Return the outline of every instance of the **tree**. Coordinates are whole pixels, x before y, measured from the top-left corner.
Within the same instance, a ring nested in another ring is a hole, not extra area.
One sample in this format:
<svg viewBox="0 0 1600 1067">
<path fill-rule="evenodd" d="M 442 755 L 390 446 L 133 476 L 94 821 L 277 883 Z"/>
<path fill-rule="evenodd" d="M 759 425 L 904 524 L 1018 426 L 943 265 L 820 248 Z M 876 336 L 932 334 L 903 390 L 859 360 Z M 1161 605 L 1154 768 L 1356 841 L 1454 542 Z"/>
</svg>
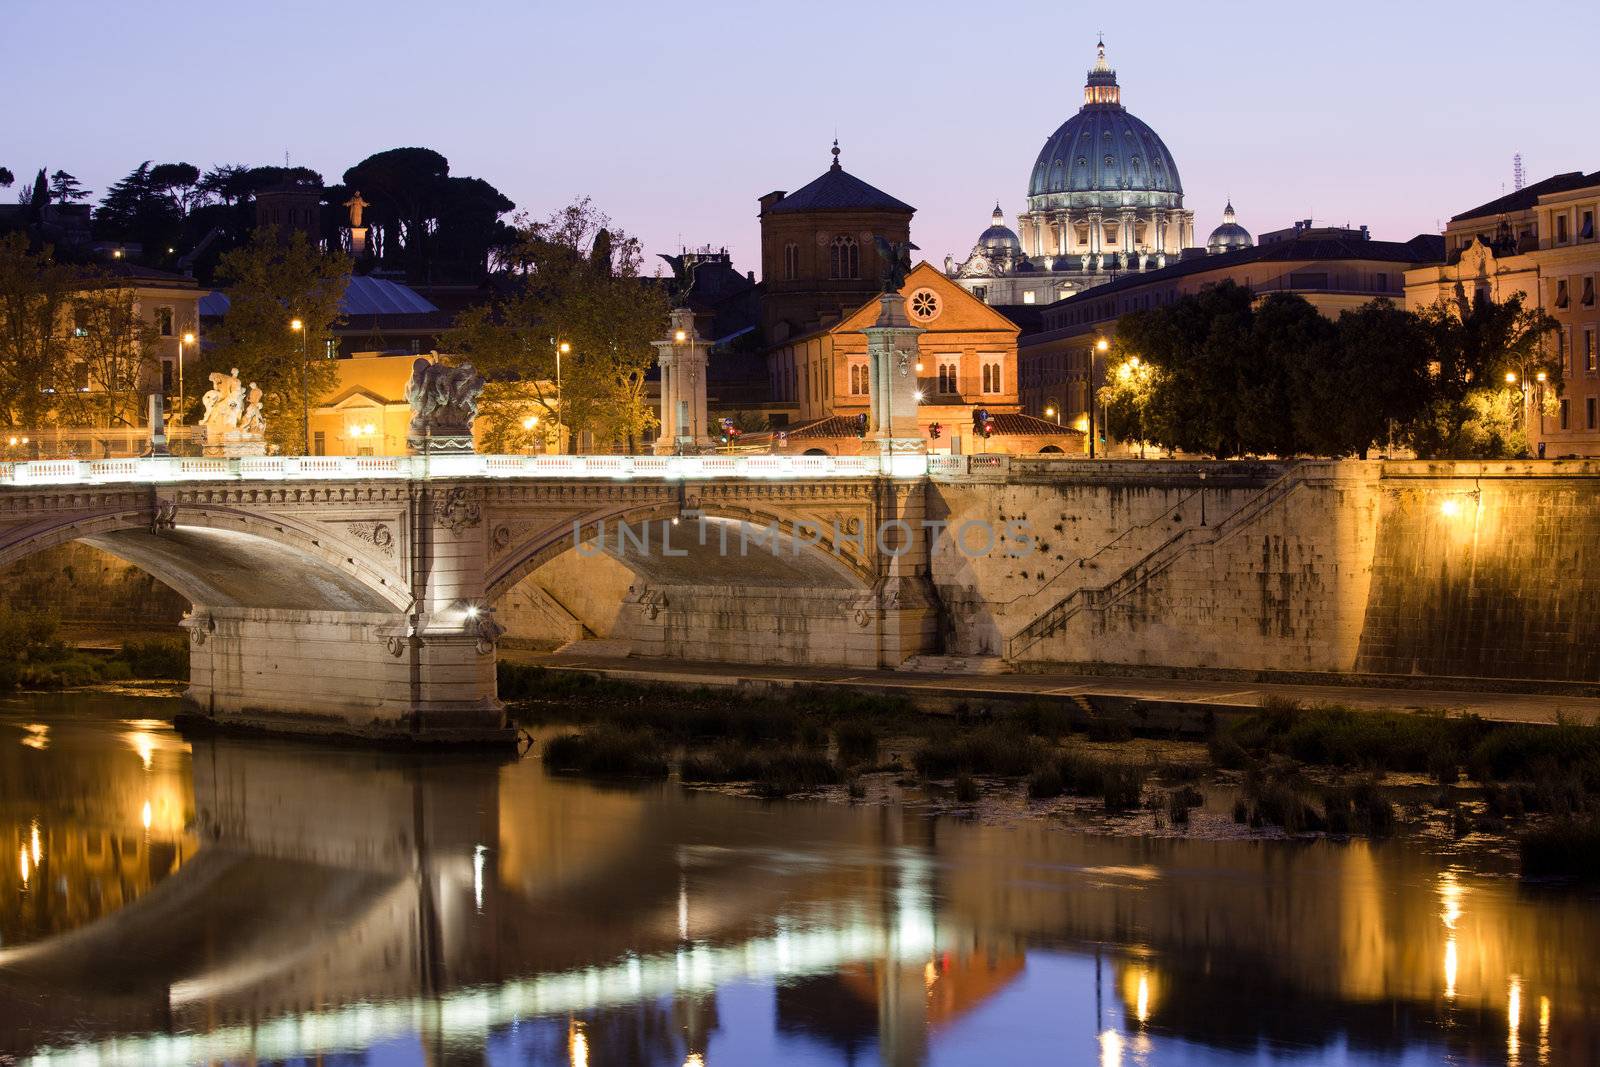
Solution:
<svg viewBox="0 0 1600 1067">
<path fill-rule="evenodd" d="M 269 439 L 287 454 L 302 454 L 307 446 L 309 413 L 338 382 L 337 367 L 326 355 L 334 327 L 340 320 L 340 303 L 349 280 L 350 262 L 343 254 L 324 254 L 296 230 L 283 240 L 272 226 L 259 229 L 250 243 L 224 255 L 218 268 L 230 303 L 218 329 L 212 332 L 208 369 L 227 371 L 236 367 L 243 382 L 255 382 L 263 389 Z M 290 327 L 296 318 L 303 324 L 298 332 Z"/>
<path fill-rule="evenodd" d="M 0 166 L 0 188 L 8 188 L 15 182 L 15 177 L 12 171 L 6 167 Z"/>
<path fill-rule="evenodd" d="M 53 251 L 48 245 L 35 252 L 21 233 L 0 236 L 0 415 L 8 428 L 39 429 L 47 424 L 54 411 L 54 377 L 67 365 L 69 338 L 67 310 L 78 281 L 73 269 L 54 260 Z"/>
<path fill-rule="evenodd" d="M 653 357 L 651 342 L 661 336 L 668 308 L 662 291 L 639 277 L 643 251 L 637 239 L 609 228 L 609 221 L 583 198 L 544 221 L 526 224 L 510 258 L 519 266 L 512 289 L 495 302 L 469 310 L 459 317 L 447 343 L 451 350 L 470 358 L 488 380 L 480 412 L 485 421 L 486 448 L 519 450 L 533 444 L 521 423 L 532 415 L 540 417 L 539 433 L 548 428 L 548 413 L 557 412 L 556 347 L 565 342 L 570 350 L 561 356 L 560 421 L 570 434 L 566 447 L 576 452 L 581 434 L 589 433 L 596 442 L 632 442 L 655 421 L 646 403 L 644 377 Z M 609 263 L 593 254 L 599 232 L 608 230 L 611 244 Z"/>
<path fill-rule="evenodd" d="M 516 206 L 488 182 L 472 177 L 450 177 L 448 159 L 427 148 L 400 148 L 374 154 L 346 171 L 343 185 L 329 190 L 330 200 L 341 203 L 358 190 L 369 203 L 365 223 L 369 227 L 371 244 L 386 266 L 402 268 L 413 281 L 431 281 L 445 276 L 478 280 L 486 274 L 492 254 L 520 239 L 516 232 L 499 220 Z"/>
<path fill-rule="evenodd" d="M 1548 395 L 1557 397 L 1564 386 L 1561 361 L 1545 351 L 1545 340 L 1559 325 L 1540 308 L 1524 308 L 1519 293 L 1500 303 L 1484 297 L 1441 301 L 1417 314 L 1427 349 L 1429 394 L 1427 403 L 1408 428 L 1409 443 L 1422 458 L 1494 458 L 1527 454 L 1526 427 L 1520 424 L 1523 416 L 1522 391 L 1543 371 Z"/>
<path fill-rule="evenodd" d="M 155 325 L 139 317 L 134 291 L 88 278 L 69 302 L 73 335 L 67 351 L 68 367 L 57 393 L 62 420 L 74 426 L 129 426 L 142 424 L 146 393 L 159 386 L 159 336 Z"/>
<path fill-rule="evenodd" d="M 59 203 L 70 203 L 81 200 L 85 200 L 92 196 L 92 191 L 84 188 L 75 176 L 58 168 L 50 177 L 49 191 L 52 198 Z"/>
<path fill-rule="evenodd" d="M 166 197 L 180 216 L 186 216 L 198 200 L 197 185 L 200 179 L 200 171 L 194 165 L 187 163 L 167 163 L 155 166 L 149 173 L 150 188 L 155 192 Z"/>
<path fill-rule="evenodd" d="M 1357 455 L 1364 459 L 1372 447 L 1392 440 L 1398 428 L 1409 423 L 1426 403 L 1429 394 L 1427 345 L 1416 317 L 1386 300 L 1376 300 L 1340 315 L 1332 336 L 1291 353 L 1292 415 L 1297 437 L 1307 452 L 1328 456 Z"/>
</svg>

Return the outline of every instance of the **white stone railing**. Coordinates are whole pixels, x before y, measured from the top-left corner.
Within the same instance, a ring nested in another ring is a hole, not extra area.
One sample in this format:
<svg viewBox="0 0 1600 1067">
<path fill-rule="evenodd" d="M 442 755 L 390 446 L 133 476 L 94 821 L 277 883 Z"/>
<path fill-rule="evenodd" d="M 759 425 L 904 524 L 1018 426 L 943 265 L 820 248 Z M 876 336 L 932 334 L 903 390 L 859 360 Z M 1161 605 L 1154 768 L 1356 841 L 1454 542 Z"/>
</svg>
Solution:
<svg viewBox="0 0 1600 1067">
<path fill-rule="evenodd" d="M 925 476 L 929 470 L 928 457 L 920 455 L 891 456 L 717 455 L 691 456 L 637 456 L 615 455 L 565 456 L 480 455 L 475 454 L 385 457 L 361 456 L 209 458 L 191 457 L 128 458 L 97 461 L 63 460 L 0 462 L 0 486 L 85 485 L 140 483 L 400 479 L 420 478 L 597 479 L 626 480 L 646 478 L 699 481 L 717 479 L 817 479 L 889 476 L 905 478 Z"/>
</svg>

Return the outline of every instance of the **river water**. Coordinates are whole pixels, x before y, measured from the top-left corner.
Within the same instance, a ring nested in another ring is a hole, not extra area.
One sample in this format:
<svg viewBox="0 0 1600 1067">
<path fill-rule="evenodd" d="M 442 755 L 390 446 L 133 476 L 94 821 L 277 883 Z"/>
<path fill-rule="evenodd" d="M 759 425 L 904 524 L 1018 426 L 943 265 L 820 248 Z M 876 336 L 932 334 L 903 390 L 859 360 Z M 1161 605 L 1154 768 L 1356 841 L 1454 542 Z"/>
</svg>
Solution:
<svg viewBox="0 0 1600 1067">
<path fill-rule="evenodd" d="M 1045 819 L 975 820 L 886 805 L 754 800 L 666 785 L 609 785 L 546 775 L 536 759 L 427 758 L 261 740 L 184 739 L 166 725 L 171 699 L 80 693 L 0 701 L 0 1063 L 645 1064 L 696 1067 L 755 1064 L 1582 1064 L 1600 1061 L 1600 910 L 1595 897 L 1479 872 L 1415 839 L 1368 842 L 1155 839 L 1083 833 Z"/>
</svg>

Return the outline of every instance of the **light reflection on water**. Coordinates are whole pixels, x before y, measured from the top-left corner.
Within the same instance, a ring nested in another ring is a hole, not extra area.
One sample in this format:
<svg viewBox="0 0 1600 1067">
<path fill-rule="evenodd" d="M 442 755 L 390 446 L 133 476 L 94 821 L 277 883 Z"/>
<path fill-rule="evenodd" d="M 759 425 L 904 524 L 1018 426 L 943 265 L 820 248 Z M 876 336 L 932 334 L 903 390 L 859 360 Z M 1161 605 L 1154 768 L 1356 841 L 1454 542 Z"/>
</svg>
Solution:
<svg viewBox="0 0 1600 1067">
<path fill-rule="evenodd" d="M 307 1062 L 358 1053 L 369 1063 L 806 1064 L 1584 1063 L 1597 1061 L 1593 957 L 1600 939 L 1594 898 L 1476 874 L 1404 841 L 1337 843 L 1157 840 L 1086 835 L 1035 822 L 990 826 L 878 807 L 752 801 L 664 786 L 620 787 L 545 777 L 537 763 L 389 754 L 244 740 L 183 741 L 160 722 L 161 701 L 78 695 L 0 702 L 0 843 L 15 860 L 0 864 L 0 1058 L 61 1062 Z"/>
</svg>

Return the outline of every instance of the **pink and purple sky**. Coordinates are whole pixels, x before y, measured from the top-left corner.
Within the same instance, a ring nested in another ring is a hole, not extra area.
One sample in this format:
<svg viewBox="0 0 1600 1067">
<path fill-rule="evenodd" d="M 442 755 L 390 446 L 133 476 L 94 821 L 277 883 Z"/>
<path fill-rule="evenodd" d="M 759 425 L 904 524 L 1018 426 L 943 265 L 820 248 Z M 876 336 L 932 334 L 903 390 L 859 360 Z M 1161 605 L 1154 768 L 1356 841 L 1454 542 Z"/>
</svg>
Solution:
<svg viewBox="0 0 1600 1067">
<path fill-rule="evenodd" d="M 794 190 L 825 170 L 836 131 L 849 171 L 918 207 L 912 235 L 930 261 L 967 254 L 997 198 L 1013 226 L 1035 156 L 1047 136 L 1078 107 L 1097 32 L 1102 30 L 1129 109 L 1162 135 L 1176 160 L 1201 241 L 1231 195 L 1241 223 L 1257 234 L 1308 216 L 1323 224 L 1369 224 L 1376 238 L 1406 239 L 1511 188 L 1513 153 L 1522 152 L 1529 180 L 1600 165 L 1594 134 L 1600 89 L 1592 71 L 1600 39 L 1600 4 L 1553 0 L 1534 8 L 1508 3 L 1344 0 L 1323 4 L 1148 1 L 1117 6 L 1023 0 L 1006 3 L 712 0 L 682 2 L 497 0 L 224 3 L 89 0 L 68 10 L 45 0 L 11 0 L 5 5 L 0 160 L 24 182 L 40 165 L 72 172 L 98 194 L 141 161 L 273 163 L 288 156 L 336 181 L 346 167 L 377 150 L 428 145 L 449 157 L 453 173 L 484 177 L 537 217 L 584 193 L 653 252 L 706 243 L 729 246 L 740 269 L 758 268 L 757 196 L 772 189 Z"/>
</svg>

